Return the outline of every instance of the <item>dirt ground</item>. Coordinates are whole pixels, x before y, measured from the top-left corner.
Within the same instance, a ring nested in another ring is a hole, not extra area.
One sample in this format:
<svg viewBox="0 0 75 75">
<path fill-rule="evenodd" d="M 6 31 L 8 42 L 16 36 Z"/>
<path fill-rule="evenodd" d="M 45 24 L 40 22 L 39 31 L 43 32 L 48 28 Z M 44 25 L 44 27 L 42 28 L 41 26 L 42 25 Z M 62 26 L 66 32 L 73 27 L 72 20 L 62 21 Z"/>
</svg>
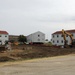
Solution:
<svg viewBox="0 0 75 75">
<path fill-rule="evenodd" d="M 54 47 L 47 46 L 37 45 L 21 45 L 17 46 L 12 46 L 12 50 L 3 50 L 3 53 L 1 50 L 0 55 L 0 62 L 12 61 L 17 60 L 25 60 L 37 58 L 50 57 L 63 55 L 74 54 L 75 54 L 75 48 L 62 48 L 64 49 L 57 47 L 58 48 Z"/>
<path fill-rule="evenodd" d="M 63 48 L 55 47 L 43 46 L 39 45 L 41 46 L 35 45 L 21 45 L 17 46 L 12 46 L 12 50 L 1 50 L 0 53 L 0 75 L 75 75 L 75 48 Z"/>
<path fill-rule="evenodd" d="M 3 63 L 0 63 L 0 75 L 75 75 L 75 55 L 65 55 L 67 56 L 63 56 L 51 57 L 47 58 L 35 59 L 23 61 L 8 62 L 4 63 L 6 62 Z"/>
</svg>

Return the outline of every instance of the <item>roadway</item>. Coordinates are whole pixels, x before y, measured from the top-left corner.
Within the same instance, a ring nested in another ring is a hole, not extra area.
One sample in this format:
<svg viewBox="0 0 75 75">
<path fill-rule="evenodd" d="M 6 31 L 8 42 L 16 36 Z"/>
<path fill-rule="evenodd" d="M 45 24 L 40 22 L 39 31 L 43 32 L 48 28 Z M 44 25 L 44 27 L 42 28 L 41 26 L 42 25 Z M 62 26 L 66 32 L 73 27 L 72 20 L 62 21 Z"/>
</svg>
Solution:
<svg viewBox="0 0 75 75">
<path fill-rule="evenodd" d="M 0 75 L 75 75 L 75 55 L 73 54 L 71 55 L 61 56 L 46 58 L 39 59 L 27 60 L 22 61 L 12 62 L 0 63 Z"/>
</svg>

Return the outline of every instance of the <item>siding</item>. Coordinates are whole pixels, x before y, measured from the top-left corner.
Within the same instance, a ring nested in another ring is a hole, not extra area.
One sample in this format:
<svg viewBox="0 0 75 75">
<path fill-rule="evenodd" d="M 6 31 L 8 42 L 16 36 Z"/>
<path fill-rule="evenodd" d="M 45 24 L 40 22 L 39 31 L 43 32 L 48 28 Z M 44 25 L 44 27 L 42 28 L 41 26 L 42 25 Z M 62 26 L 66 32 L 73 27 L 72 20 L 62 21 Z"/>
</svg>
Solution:
<svg viewBox="0 0 75 75">
<path fill-rule="evenodd" d="M 40 43 L 46 42 L 45 41 L 45 34 L 41 32 L 37 31 L 39 32 L 36 32 L 27 36 L 27 40 L 29 44 L 30 42 L 37 43 L 35 42 Z"/>
<path fill-rule="evenodd" d="M 6 40 L 7 42 L 9 39 L 8 40 L 9 36 L 8 34 L 0 34 L 0 42 L 1 40 L 0 44 L 4 45 Z"/>
<path fill-rule="evenodd" d="M 64 40 L 62 36 L 62 34 L 56 34 L 52 34 L 51 39 L 52 37 L 51 41 L 53 45 L 58 45 L 56 46 L 63 45 L 64 45 Z M 69 35 L 68 37 L 66 37 L 67 42 L 68 40 L 67 44 L 69 45 L 71 40 L 70 39 Z M 75 40 L 75 33 L 72 33 L 74 38 Z M 56 36 L 58 35 L 58 37 Z M 54 36 L 54 37 L 53 38 L 53 36 Z M 58 41 L 60 42 L 57 42 Z M 63 42 L 62 43 L 62 41 L 63 41 Z"/>
</svg>

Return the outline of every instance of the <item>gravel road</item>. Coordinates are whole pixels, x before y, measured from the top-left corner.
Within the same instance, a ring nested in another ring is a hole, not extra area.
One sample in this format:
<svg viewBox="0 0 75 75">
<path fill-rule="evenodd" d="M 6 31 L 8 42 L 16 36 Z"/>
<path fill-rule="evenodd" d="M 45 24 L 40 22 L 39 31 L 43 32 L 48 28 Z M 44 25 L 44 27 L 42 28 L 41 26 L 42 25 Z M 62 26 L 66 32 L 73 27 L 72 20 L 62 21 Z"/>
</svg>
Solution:
<svg viewBox="0 0 75 75">
<path fill-rule="evenodd" d="M 75 55 L 74 54 L 72 55 L 60 56 L 47 58 L 37 59 L 29 60 L 25 61 L 21 61 L 13 62 L 0 63 L 0 75 L 75 75 Z"/>
</svg>

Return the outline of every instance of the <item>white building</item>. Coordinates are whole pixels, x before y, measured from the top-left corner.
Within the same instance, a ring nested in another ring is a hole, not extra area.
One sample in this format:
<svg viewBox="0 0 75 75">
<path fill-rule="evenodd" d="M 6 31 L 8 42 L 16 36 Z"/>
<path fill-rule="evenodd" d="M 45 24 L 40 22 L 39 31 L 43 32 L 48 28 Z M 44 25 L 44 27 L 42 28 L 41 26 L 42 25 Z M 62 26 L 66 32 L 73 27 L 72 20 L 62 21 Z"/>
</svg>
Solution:
<svg viewBox="0 0 75 75">
<path fill-rule="evenodd" d="M 51 39 L 52 37 L 51 41 L 53 45 L 62 46 L 64 45 L 64 40 L 62 34 L 62 32 L 61 31 L 57 31 L 53 33 Z M 72 34 L 73 34 L 73 38 L 75 39 L 75 30 L 65 30 L 68 32 Z M 69 46 L 71 41 L 69 36 L 67 35 L 66 37 L 67 43 Z"/>
<path fill-rule="evenodd" d="M 4 45 L 7 40 L 8 42 L 9 38 L 8 32 L 4 31 L 0 31 L 0 45 Z"/>
<path fill-rule="evenodd" d="M 33 33 L 27 36 L 27 42 L 30 43 L 44 43 L 45 41 L 45 34 L 39 31 L 34 33 Z"/>
</svg>

